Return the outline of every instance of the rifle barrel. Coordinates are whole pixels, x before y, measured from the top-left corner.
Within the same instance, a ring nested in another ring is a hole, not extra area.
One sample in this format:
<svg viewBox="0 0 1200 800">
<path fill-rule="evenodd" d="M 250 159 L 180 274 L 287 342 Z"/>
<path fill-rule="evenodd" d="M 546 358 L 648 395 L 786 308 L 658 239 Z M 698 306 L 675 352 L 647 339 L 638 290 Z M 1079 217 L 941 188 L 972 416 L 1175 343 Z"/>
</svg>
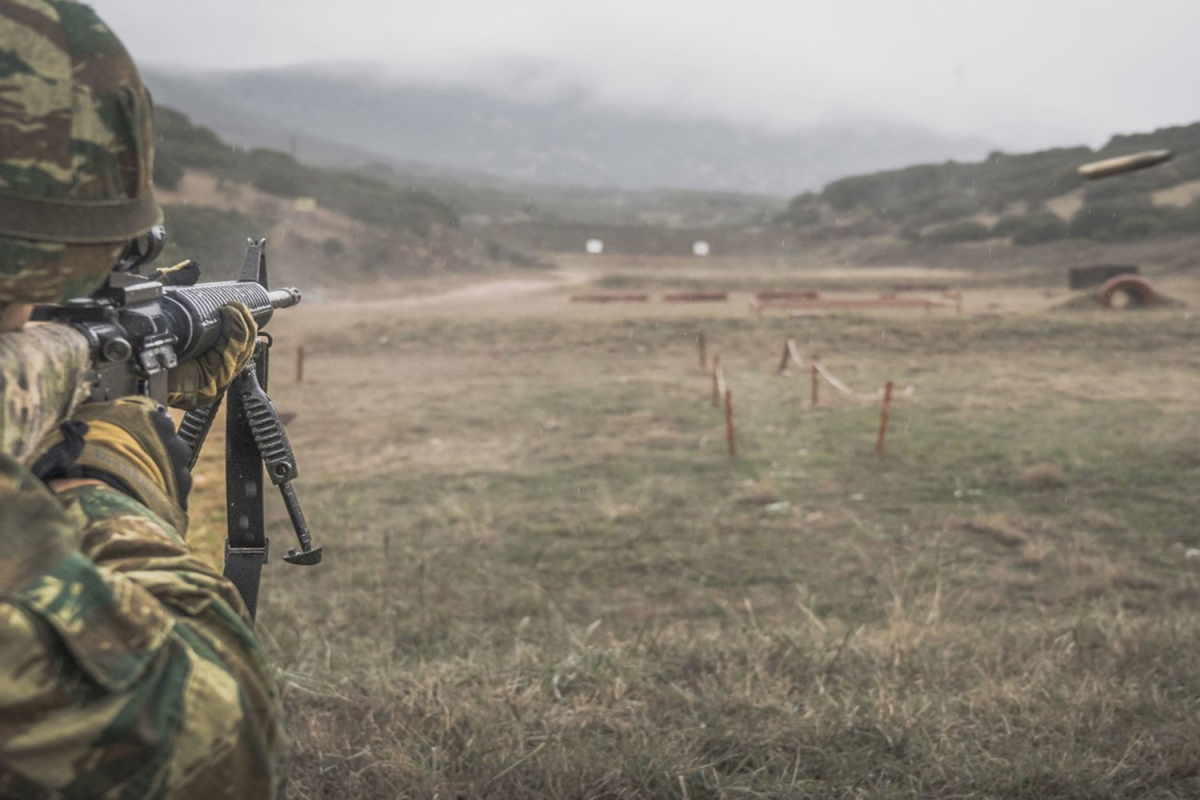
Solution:
<svg viewBox="0 0 1200 800">
<path fill-rule="evenodd" d="M 289 287 L 282 289 L 269 291 L 268 295 L 271 305 L 274 309 L 287 308 L 294 306 L 300 303 L 301 299 L 301 294 L 299 289 L 294 287 Z"/>
</svg>

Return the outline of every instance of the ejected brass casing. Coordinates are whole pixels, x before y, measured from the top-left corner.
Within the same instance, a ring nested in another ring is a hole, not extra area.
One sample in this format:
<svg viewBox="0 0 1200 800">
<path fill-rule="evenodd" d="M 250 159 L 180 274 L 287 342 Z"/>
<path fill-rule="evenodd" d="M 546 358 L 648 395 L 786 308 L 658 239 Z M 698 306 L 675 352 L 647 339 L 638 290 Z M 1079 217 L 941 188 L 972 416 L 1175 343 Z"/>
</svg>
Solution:
<svg viewBox="0 0 1200 800">
<path fill-rule="evenodd" d="M 1169 150 L 1153 150 L 1140 153 L 1092 162 L 1078 167 L 1078 173 L 1086 179 L 1097 179 L 1153 166 L 1166 162 L 1173 157 L 1173 152 Z"/>
</svg>

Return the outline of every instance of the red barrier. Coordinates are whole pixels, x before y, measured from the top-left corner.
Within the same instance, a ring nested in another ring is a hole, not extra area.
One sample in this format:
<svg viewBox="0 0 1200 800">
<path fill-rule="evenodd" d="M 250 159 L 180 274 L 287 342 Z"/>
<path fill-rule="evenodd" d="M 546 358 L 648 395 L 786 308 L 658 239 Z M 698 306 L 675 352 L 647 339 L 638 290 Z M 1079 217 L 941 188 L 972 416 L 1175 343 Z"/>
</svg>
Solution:
<svg viewBox="0 0 1200 800">
<path fill-rule="evenodd" d="M 1104 283 L 1097 292 L 1096 299 L 1103 307 L 1112 308 L 1114 295 L 1121 292 L 1128 298 L 1130 307 L 1149 307 L 1157 303 L 1157 297 L 1154 291 L 1147 281 L 1139 275 L 1131 274 L 1126 274 L 1113 277 Z"/>
<path fill-rule="evenodd" d="M 683 293 L 674 293 L 664 294 L 662 298 L 664 302 L 703 302 L 726 301 L 728 298 L 728 292 L 685 292 Z"/>
<path fill-rule="evenodd" d="M 816 299 L 820 296 L 818 290 L 764 290 L 756 293 L 755 298 L 760 301 L 796 299 Z"/>
</svg>

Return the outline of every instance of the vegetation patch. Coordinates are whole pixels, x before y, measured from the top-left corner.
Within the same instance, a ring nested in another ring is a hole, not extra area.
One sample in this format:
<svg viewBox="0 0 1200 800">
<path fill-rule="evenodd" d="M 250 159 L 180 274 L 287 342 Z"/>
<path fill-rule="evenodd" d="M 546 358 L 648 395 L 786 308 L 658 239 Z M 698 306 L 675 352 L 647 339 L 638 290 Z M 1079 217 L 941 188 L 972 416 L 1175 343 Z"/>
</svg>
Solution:
<svg viewBox="0 0 1200 800">
<path fill-rule="evenodd" d="M 297 414 L 289 429 L 305 477 L 296 485 L 327 560 L 312 570 L 276 565 L 266 571 L 260 625 L 271 662 L 278 665 L 296 744 L 291 791 L 294 797 L 879 797 L 1166 798 L 1197 794 L 1193 716 L 1200 699 L 1197 532 L 1200 431 L 1195 415 L 1194 323 L 1177 314 L 1034 316 L 1006 319 L 850 315 L 811 319 L 727 317 L 699 306 L 680 319 L 632 319 L 615 309 L 579 318 L 562 315 L 491 318 L 371 310 L 278 317 L 275 341 L 310 344 L 304 385 L 277 374 L 271 390 L 280 408 Z M 879 407 L 823 395 L 821 407 L 808 407 L 807 385 L 775 375 L 780 344 L 790 336 L 857 388 L 893 379 L 916 390 L 894 402 L 886 458 L 874 455 Z M 695 364 L 697 330 L 720 350 L 738 414 L 738 458 L 725 453 L 723 414 L 710 405 L 710 376 Z M 198 491 L 196 540 L 212 542 L 221 502 L 215 478 Z M 281 543 L 290 537 L 283 509 L 272 507 L 270 536 Z"/>
</svg>

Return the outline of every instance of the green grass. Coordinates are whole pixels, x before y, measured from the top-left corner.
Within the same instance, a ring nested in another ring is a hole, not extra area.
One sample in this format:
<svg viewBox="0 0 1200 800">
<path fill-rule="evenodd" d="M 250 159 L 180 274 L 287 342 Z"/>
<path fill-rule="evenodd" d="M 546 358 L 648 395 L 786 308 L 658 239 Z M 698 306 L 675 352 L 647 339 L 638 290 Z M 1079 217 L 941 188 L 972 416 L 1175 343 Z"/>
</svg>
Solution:
<svg viewBox="0 0 1200 800">
<path fill-rule="evenodd" d="M 309 357 L 303 386 L 277 375 L 271 391 L 281 409 L 298 413 L 290 431 L 304 475 L 297 485 L 327 561 L 304 571 L 273 563 L 266 573 L 260 627 L 283 683 L 296 745 L 292 797 L 804 798 L 1182 798 L 1200 794 L 1195 722 L 1200 702 L 1200 578 L 1197 483 L 1200 476 L 1196 323 L 1177 313 L 1064 314 L 997 320 L 957 318 L 704 319 L 694 319 L 665 321 L 538 319 L 374 319 L 352 329 L 318 318 L 274 326 L 280 343 L 304 341 Z M 879 406 L 839 399 L 823 386 L 821 407 L 808 408 L 809 376 L 773 374 L 788 335 L 860 392 L 893 380 L 916 391 L 895 401 L 885 458 L 874 455 Z M 725 454 L 724 423 L 696 357 L 697 330 L 720 352 L 735 403 L 738 457 Z M 277 512 L 271 537 L 282 543 L 291 535 Z"/>
</svg>

